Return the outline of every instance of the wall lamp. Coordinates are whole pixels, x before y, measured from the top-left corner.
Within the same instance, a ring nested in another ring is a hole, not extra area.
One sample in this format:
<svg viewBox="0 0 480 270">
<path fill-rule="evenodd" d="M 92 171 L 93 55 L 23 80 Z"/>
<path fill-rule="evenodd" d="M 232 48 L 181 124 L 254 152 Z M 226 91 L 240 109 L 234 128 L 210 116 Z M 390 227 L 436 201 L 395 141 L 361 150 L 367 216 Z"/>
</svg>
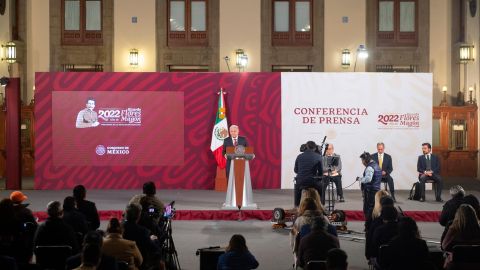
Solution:
<svg viewBox="0 0 480 270">
<path fill-rule="evenodd" d="M 3 56 L 4 56 L 1 60 L 6 62 L 10 64 L 15 63 L 17 60 L 17 54 L 16 50 L 17 48 L 15 43 L 11 41 L 9 43 L 8 41 L 5 45 L 1 45 L 3 52 Z"/>
<path fill-rule="evenodd" d="M 473 50 L 475 45 L 463 44 L 459 47 L 459 62 L 465 64 L 469 62 L 474 61 Z"/>
<path fill-rule="evenodd" d="M 236 53 L 236 66 L 239 72 L 242 71 L 244 71 L 248 63 L 248 57 L 245 53 L 243 49 L 238 49 L 234 52 Z"/>
<path fill-rule="evenodd" d="M 342 68 L 346 69 L 350 67 L 350 50 L 348 49 L 344 49 L 342 52 L 342 63 L 341 61 Z"/>
<path fill-rule="evenodd" d="M 139 54 L 137 49 L 131 49 L 129 53 L 130 66 L 135 67 L 137 67 L 139 63 Z"/>
<path fill-rule="evenodd" d="M 357 50 L 356 57 L 355 56 L 354 73 L 356 70 L 357 60 L 358 58 L 363 59 L 369 58 L 368 57 L 368 51 L 365 46 L 366 45 L 360 44 Z"/>
</svg>

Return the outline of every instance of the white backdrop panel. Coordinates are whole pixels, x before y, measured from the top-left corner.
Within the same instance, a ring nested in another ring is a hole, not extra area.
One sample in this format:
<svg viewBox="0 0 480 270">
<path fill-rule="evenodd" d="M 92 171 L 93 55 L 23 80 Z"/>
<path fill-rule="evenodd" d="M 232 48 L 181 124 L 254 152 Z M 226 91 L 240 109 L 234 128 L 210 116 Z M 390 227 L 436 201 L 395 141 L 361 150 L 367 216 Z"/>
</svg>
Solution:
<svg viewBox="0 0 480 270">
<path fill-rule="evenodd" d="M 349 186 L 364 170 L 359 157 L 364 151 L 376 153 L 376 142 L 385 142 L 385 152 L 393 156 L 393 176 L 396 189 L 410 189 L 413 182 L 417 180 L 416 166 L 417 158 L 421 153 L 421 143 L 431 142 L 432 134 L 432 75 L 422 73 L 281 73 L 282 91 L 282 188 L 293 188 L 294 164 L 300 145 L 311 139 L 319 145 L 325 135 L 328 142 L 334 144 L 335 152 L 341 156 L 343 166 L 342 173 L 343 187 Z M 354 184 L 350 189 L 358 189 L 360 185 Z"/>
</svg>

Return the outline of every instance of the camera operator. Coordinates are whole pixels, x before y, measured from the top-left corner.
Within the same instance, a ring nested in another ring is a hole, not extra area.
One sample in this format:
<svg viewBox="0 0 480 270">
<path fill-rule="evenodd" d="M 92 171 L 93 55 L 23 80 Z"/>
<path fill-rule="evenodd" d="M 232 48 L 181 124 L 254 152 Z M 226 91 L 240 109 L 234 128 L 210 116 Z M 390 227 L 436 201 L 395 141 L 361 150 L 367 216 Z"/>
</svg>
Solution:
<svg viewBox="0 0 480 270">
<path fill-rule="evenodd" d="M 321 188 L 318 182 L 314 177 L 319 175 L 322 168 L 322 157 L 318 152 L 318 148 L 314 141 L 308 141 L 306 144 L 306 148 L 304 152 L 298 155 L 295 162 L 294 171 L 297 175 L 295 178 L 294 195 L 294 203 L 295 207 L 299 206 L 301 195 L 302 189 L 311 188 L 315 188 L 320 194 Z"/>
<path fill-rule="evenodd" d="M 140 205 L 151 205 L 156 208 L 155 209 L 159 211 L 159 217 L 163 216 L 164 206 L 164 204 L 155 195 L 156 193 L 156 187 L 154 182 L 150 181 L 149 182 L 145 182 L 143 185 L 143 194 L 139 194 L 134 196 L 130 201 L 129 204 L 133 204 L 134 203 Z"/>
<path fill-rule="evenodd" d="M 366 167 L 363 174 L 363 177 L 357 177 L 357 181 L 361 182 L 361 189 L 363 193 L 363 209 L 365 220 L 368 220 L 373 210 L 375 203 L 375 196 L 376 192 L 380 190 L 381 181 L 382 177 L 382 170 L 377 163 L 373 160 L 371 156 L 368 152 L 364 152 L 360 157 L 363 165 Z"/>
<path fill-rule="evenodd" d="M 153 257 L 160 252 L 159 244 L 162 244 L 157 242 L 157 236 L 151 234 L 151 232 L 145 227 L 138 224 L 139 220 L 140 220 L 142 208 L 139 204 L 128 204 L 125 210 L 125 219 L 123 225 L 124 230 L 123 233 L 123 238 L 128 240 L 135 241 L 144 259 L 144 266 L 148 264 Z"/>
<path fill-rule="evenodd" d="M 340 155 L 334 153 L 334 148 L 333 144 L 329 143 L 330 144 L 326 144 L 325 153 L 322 158 L 323 170 L 322 191 L 321 196 L 322 204 L 325 204 L 325 191 L 330 181 L 334 182 L 336 187 L 337 193 L 337 197 L 339 198 L 339 202 L 344 202 L 342 183 L 342 177 L 341 172 L 342 168 L 342 164 Z"/>
</svg>

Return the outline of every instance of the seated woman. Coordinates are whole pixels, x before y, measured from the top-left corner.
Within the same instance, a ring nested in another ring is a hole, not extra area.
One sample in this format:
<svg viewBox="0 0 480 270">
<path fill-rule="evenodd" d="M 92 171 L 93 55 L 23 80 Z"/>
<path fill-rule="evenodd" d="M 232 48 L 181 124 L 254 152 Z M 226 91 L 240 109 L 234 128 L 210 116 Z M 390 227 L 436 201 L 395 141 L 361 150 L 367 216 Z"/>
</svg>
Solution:
<svg viewBox="0 0 480 270">
<path fill-rule="evenodd" d="M 415 220 L 409 217 L 402 217 L 398 223 L 398 235 L 389 242 L 389 248 L 387 253 L 378 261 L 381 267 L 387 269 L 407 269 L 425 265 L 426 261 L 429 257 L 429 251 L 425 240 L 422 240 Z"/>
<path fill-rule="evenodd" d="M 106 255 L 111 256 L 115 258 L 119 261 L 123 261 L 129 264 L 129 269 L 136 270 L 142 265 L 143 259 L 141 254 L 135 242 L 129 240 L 123 239 L 122 235 L 123 229 L 118 219 L 113 217 L 109 222 L 107 229 L 107 234 L 103 242 L 102 249 L 102 253 Z"/>
<path fill-rule="evenodd" d="M 445 261 L 446 268 L 450 263 L 452 259 L 452 253 L 454 245 L 476 245 L 480 244 L 480 228 L 477 216 L 475 211 L 472 206 L 466 204 L 462 204 L 457 210 L 455 217 L 444 238 L 442 242 L 442 249 L 447 252 L 447 257 Z"/>
<path fill-rule="evenodd" d="M 249 251 L 247 247 L 245 238 L 242 235 L 236 234 L 231 237 L 228 247 L 226 249 L 226 253 L 221 255 L 218 260 L 217 270 L 229 270 L 233 269 L 238 270 L 243 270 L 256 269 L 259 265 L 258 261 L 255 258 Z"/>
</svg>

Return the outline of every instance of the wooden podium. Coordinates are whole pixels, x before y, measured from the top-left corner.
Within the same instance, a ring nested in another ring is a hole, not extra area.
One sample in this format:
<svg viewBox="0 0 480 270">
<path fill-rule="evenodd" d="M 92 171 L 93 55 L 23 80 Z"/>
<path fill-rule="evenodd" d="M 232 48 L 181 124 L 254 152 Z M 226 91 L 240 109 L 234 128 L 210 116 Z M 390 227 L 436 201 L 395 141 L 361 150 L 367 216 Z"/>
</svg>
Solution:
<svg viewBox="0 0 480 270">
<path fill-rule="evenodd" d="M 232 210 L 235 209 L 258 209 L 257 205 L 253 201 L 253 196 L 250 173 L 249 160 L 254 159 L 253 148 L 251 147 L 245 147 L 240 145 L 235 147 L 227 147 L 226 152 L 227 158 L 230 163 L 230 170 L 228 178 L 228 184 L 225 203 L 223 205 L 222 209 Z"/>
</svg>

